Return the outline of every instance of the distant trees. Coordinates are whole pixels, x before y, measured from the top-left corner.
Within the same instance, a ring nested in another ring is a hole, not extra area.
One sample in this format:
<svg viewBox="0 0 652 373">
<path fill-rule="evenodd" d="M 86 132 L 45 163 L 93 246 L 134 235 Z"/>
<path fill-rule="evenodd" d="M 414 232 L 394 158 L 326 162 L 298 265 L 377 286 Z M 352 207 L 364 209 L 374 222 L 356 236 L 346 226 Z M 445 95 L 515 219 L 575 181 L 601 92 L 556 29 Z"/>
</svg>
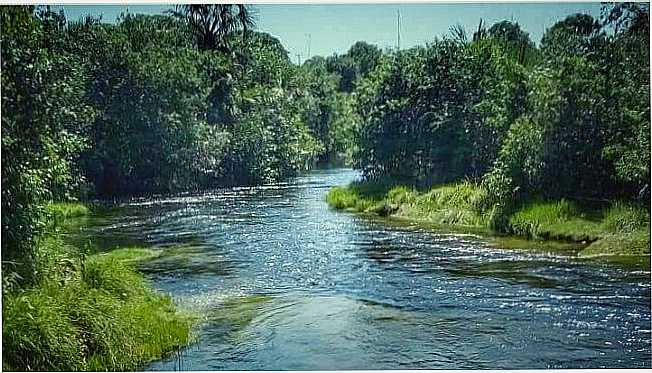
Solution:
<svg viewBox="0 0 652 373">
<path fill-rule="evenodd" d="M 231 52 L 231 47 L 229 41 L 231 35 L 239 32 L 245 38 L 248 31 L 252 29 L 255 25 L 253 14 L 249 7 L 243 4 L 184 4 L 176 6 L 176 10 L 171 13 L 175 16 L 186 23 L 193 36 L 198 47 L 202 50 L 213 50 L 218 49 L 224 52 Z"/>
<path fill-rule="evenodd" d="M 303 83 L 300 68 L 291 63 L 285 50 L 278 40 L 268 35 L 251 31 L 251 12 L 242 4 L 184 8 L 190 18 L 164 16 L 124 15 L 112 26 L 92 18 L 71 22 L 46 7 L 0 7 L 2 55 L 2 267 L 16 278 L 28 281 L 35 275 L 36 241 L 46 221 L 43 206 L 50 201 L 93 197 L 110 197 L 190 190 L 228 184 L 277 182 L 309 168 L 324 148 L 327 135 L 317 139 L 311 120 L 315 107 L 305 103 L 328 98 L 332 92 Z M 205 21 L 206 33 L 200 30 L 198 21 Z"/>
<path fill-rule="evenodd" d="M 336 73 L 341 76 L 339 86 L 339 90 L 343 92 L 351 92 L 354 88 L 357 81 L 371 72 L 377 65 L 383 52 L 376 46 L 362 41 L 357 41 L 349 50 L 346 54 L 340 56 L 336 55 L 331 56 L 326 59 L 327 70 L 332 73 Z"/>
<path fill-rule="evenodd" d="M 426 48 L 418 47 L 384 56 L 375 70 L 357 83 L 355 90 L 356 108 L 361 122 L 356 163 L 368 179 L 389 177 L 419 185 L 426 185 L 470 178 L 486 183 L 490 197 L 507 207 L 532 196 L 578 198 L 649 198 L 649 35 L 649 6 L 618 5 L 605 8 L 605 22 L 601 23 L 586 15 L 572 15 L 554 25 L 545 33 L 540 49 L 536 48 L 527 35 L 516 23 L 503 20 L 487 29 L 481 24 L 470 42 L 463 30 L 452 28 L 453 37 L 437 40 Z M 616 33 L 605 30 L 613 25 Z"/>
<path fill-rule="evenodd" d="M 306 60 L 301 68 L 302 83 L 310 93 L 310 99 L 306 101 L 306 105 L 312 105 L 313 109 L 306 111 L 308 115 L 306 120 L 312 132 L 324 147 L 318 160 L 323 163 L 336 162 L 352 164 L 353 160 L 353 149 L 357 146 L 355 137 L 357 133 L 356 129 L 359 122 L 354 105 L 354 101 L 350 95 L 358 83 L 375 69 L 383 55 L 381 50 L 374 45 L 359 40 L 343 55 L 335 55 L 325 58 L 317 56 Z"/>
<path fill-rule="evenodd" d="M 73 22 L 45 7 L 0 7 L 2 55 L 2 266 L 26 279 L 33 273 L 33 244 L 44 223 L 42 207 L 48 200 L 158 193 L 205 188 L 221 185 L 269 183 L 292 177 L 317 162 L 345 161 L 356 166 L 369 179 L 390 177 L 422 186 L 469 178 L 485 184 L 489 198 L 505 209 L 531 197 L 622 198 L 649 200 L 650 156 L 649 5 L 625 3 L 607 6 L 599 22 L 586 15 L 572 15 L 548 28 L 538 49 L 516 22 L 503 21 L 487 29 L 481 22 L 471 41 L 461 28 L 453 29 L 453 35 L 423 47 L 384 53 L 373 45 L 358 41 L 343 56 L 313 57 L 300 66 L 292 64 L 279 39 L 253 30 L 252 13 L 245 5 L 181 5 L 172 16 L 123 16 L 113 26 L 92 18 Z"/>
</svg>

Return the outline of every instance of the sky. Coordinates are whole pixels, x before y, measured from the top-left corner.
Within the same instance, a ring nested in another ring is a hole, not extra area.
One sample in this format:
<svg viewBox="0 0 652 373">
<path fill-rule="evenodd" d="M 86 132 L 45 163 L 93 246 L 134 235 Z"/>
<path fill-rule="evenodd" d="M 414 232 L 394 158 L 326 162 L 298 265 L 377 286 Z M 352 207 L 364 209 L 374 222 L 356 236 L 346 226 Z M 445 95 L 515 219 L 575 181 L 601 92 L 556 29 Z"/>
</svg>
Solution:
<svg viewBox="0 0 652 373">
<path fill-rule="evenodd" d="M 289 52 L 294 62 L 299 62 L 315 55 L 328 56 L 334 53 L 343 54 L 357 41 L 362 40 L 375 44 L 383 49 L 397 47 L 397 16 L 400 12 L 400 45 L 401 49 L 425 44 L 448 33 L 450 27 L 456 24 L 462 25 L 470 35 L 476 30 L 481 18 L 489 26 L 497 21 L 510 20 L 518 22 L 534 41 L 538 43 L 546 29 L 570 14 L 583 13 L 599 18 L 601 3 L 549 3 L 512 3 L 396 4 L 261 4 L 251 5 L 257 17 L 257 30 L 269 33 L 278 38 Z M 52 8 L 63 8 L 67 19 L 76 19 L 85 15 L 101 15 L 104 22 L 114 22 L 121 12 L 156 14 L 162 14 L 173 5 L 124 5 L 65 5 Z"/>
</svg>

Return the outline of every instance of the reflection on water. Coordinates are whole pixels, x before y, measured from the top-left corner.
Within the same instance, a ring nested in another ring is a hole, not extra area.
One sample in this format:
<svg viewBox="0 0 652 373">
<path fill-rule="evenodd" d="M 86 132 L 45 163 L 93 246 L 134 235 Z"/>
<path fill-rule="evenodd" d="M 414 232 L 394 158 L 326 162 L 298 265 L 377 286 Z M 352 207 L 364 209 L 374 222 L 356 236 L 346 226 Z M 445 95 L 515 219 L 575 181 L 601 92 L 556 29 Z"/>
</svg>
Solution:
<svg viewBox="0 0 652 373">
<path fill-rule="evenodd" d="M 198 332 L 198 342 L 176 357 L 152 363 L 146 369 L 159 370 L 351 369 L 486 368 L 545 368 L 650 367 L 650 271 L 576 259 L 576 248 L 560 246 L 535 250 L 511 250 L 512 243 L 468 234 L 438 232 L 423 226 L 396 224 L 329 210 L 323 198 L 329 187 L 349 183 L 356 175 L 350 170 L 316 171 L 289 184 L 251 188 L 232 188 L 200 194 L 127 202 L 99 217 L 90 218 L 88 227 L 74 236 L 79 240 L 93 239 L 101 250 L 120 244 L 145 244 L 160 247 L 164 254 L 142 268 L 161 290 L 171 293 L 182 307 L 192 308 L 205 316 Z"/>
</svg>

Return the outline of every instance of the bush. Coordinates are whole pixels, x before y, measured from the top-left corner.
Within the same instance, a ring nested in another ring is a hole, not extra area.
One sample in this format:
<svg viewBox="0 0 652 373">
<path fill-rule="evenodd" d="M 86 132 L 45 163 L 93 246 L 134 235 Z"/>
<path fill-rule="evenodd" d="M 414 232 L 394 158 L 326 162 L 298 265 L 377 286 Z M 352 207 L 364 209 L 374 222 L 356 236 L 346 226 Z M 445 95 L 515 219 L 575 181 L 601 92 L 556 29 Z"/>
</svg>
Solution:
<svg viewBox="0 0 652 373">
<path fill-rule="evenodd" d="M 86 99 L 87 72 L 78 56 L 56 50 L 54 40 L 62 36 L 57 27 L 47 27 L 46 19 L 34 17 L 34 7 L 28 6 L 3 7 L 0 11 L 2 30 L 1 42 L 3 46 L 1 58 L 2 112 L 2 258 L 3 274 L 14 270 L 24 283 L 33 282 L 35 239 L 45 227 L 43 205 L 49 200 L 55 198 L 65 198 L 77 180 L 74 161 L 86 144 L 81 134 L 86 126 L 94 120 L 95 113 Z"/>
</svg>

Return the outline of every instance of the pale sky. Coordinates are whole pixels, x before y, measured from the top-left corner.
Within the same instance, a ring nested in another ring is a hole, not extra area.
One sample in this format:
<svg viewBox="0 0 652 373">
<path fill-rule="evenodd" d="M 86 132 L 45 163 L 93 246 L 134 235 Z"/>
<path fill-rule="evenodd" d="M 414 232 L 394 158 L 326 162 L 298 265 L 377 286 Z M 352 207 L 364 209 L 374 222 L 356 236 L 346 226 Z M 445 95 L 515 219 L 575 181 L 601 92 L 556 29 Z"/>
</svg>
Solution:
<svg viewBox="0 0 652 373">
<path fill-rule="evenodd" d="M 384 48 L 397 47 L 397 13 L 400 12 L 401 22 L 400 32 L 402 48 L 422 45 L 449 32 L 450 27 L 458 23 L 471 35 L 482 18 L 488 26 L 504 19 L 517 21 L 537 44 L 547 27 L 573 13 L 585 13 L 599 18 L 601 3 L 547 3 L 461 3 L 445 4 L 441 3 L 425 4 L 266 4 L 252 5 L 257 17 L 257 30 L 269 33 L 278 38 L 289 52 L 294 62 L 305 60 L 310 55 L 328 56 L 334 53 L 343 54 L 356 41 L 363 40 Z M 66 5 L 53 7 L 64 9 L 67 19 L 76 19 L 84 15 L 102 15 L 105 22 L 114 22 L 120 12 L 161 14 L 173 5 Z"/>
</svg>

